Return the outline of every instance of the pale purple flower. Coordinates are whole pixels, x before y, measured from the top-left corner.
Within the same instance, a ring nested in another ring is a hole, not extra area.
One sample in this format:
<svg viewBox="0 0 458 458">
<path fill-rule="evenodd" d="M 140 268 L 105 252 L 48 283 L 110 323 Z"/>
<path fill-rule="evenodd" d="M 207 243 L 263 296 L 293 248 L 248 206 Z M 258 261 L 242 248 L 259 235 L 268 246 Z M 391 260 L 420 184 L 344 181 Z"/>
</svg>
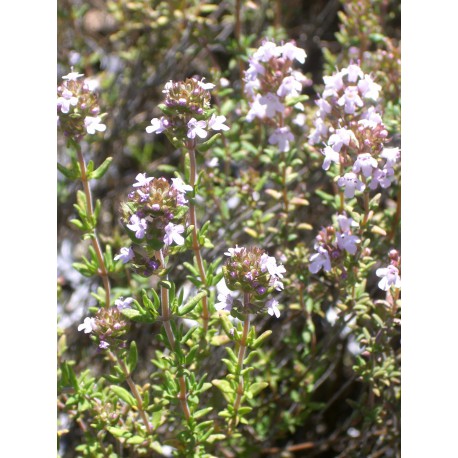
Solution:
<svg viewBox="0 0 458 458">
<path fill-rule="evenodd" d="M 365 185 L 358 179 L 355 173 L 350 172 L 341 177 L 337 180 L 337 184 L 341 187 L 344 187 L 344 193 L 345 197 L 350 198 L 354 197 L 356 190 L 361 191 L 365 190 Z"/>
<path fill-rule="evenodd" d="M 327 98 L 331 96 L 337 97 L 339 90 L 343 89 L 344 85 L 342 77 L 344 75 L 340 72 L 330 76 L 324 76 L 323 79 L 325 84 L 325 88 L 322 94 L 323 98 Z"/>
<path fill-rule="evenodd" d="M 243 247 L 238 247 L 237 244 L 235 248 L 228 248 L 227 252 L 223 253 L 227 256 L 232 257 L 236 254 L 240 253 L 242 251 Z"/>
<path fill-rule="evenodd" d="M 168 94 L 173 87 L 173 82 L 174 81 L 170 80 L 164 85 L 164 89 L 162 91 L 163 93 Z"/>
<path fill-rule="evenodd" d="M 398 147 L 385 147 L 380 155 L 380 157 L 386 159 L 386 162 L 385 167 L 390 168 L 392 168 L 397 162 L 400 158 L 400 151 Z"/>
<path fill-rule="evenodd" d="M 145 219 L 141 218 L 140 218 L 135 214 L 133 214 L 130 219 L 130 224 L 125 225 L 132 231 L 135 232 L 135 235 L 137 239 L 142 239 L 145 235 L 147 228 L 147 223 Z"/>
<path fill-rule="evenodd" d="M 94 331 L 96 327 L 96 324 L 94 318 L 86 317 L 84 320 L 84 322 L 78 326 L 78 331 L 84 331 L 84 333 L 88 334 Z"/>
<path fill-rule="evenodd" d="M 257 79 L 252 79 L 254 80 L 250 80 L 246 81 L 244 88 L 244 92 L 251 98 L 253 98 L 257 90 L 260 89 L 260 81 Z"/>
<path fill-rule="evenodd" d="M 264 272 L 268 271 L 271 276 L 275 276 L 283 279 L 283 275 L 286 271 L 283 265 L 277 266 L 275 257 L 269 256 L 265 253 L 263 253 L 260 259 L 261 271 Z"/>
<path fill-rule="evenodd" d="M 332 111 L 332 107 L 330 103 L 327 100 L 323 98 L 319 98 L 319 99 L 315 101 L 316 105 L 319 107 L 319 111 L 316 115 L 322 118 L 323 118 Z"/>
<path fill-rule="evenodd" d="M 101 118 L 99 117 L 95 117 L 87 116 L 84 120 L 85 128 L 86 126 L 87 133 L 91 134 L 95 134 L 96 131 L 102 132 L 106 130 L 106 125 L 105 125 L 101 123 Z"/>
<path fill-rule="evenodd" d="M 198 121 L 194 118 L 191 118 L 188 123 L 187 125 L 188 129 L 187 136 L 188 138 L 193 139 L 197 136 L 201 138 L 206 138 L 208 134 L 206 130 L 205 131 L 206 123 L 204 120 Z"/>
<path fill-rule="evenodd" d="M 363 176 L 367 178 L 371 176 L 373 169 L 376 169 L 378 164 L 376 159 L 372 157 L 370 153 L 363 153 L 358 155 L 356 160 L 353 166 L 352 170 L 356 173 L 362 172 Z"/>
<path fill-rule="evenodd" d="M 125 264 L 130 261 L 135 257 L 134 252 L 131 247 L 122 247 L 119 254 L 114 257 L 114 261 L 121 260 L 123 264 Z"/>
<path fill-rule="evenodd" d="M 110 346 L 109 343 L 103 340 L 101 340 L 99 344 L 99 348 L 102 349 L 106 349 Z"/>
<path fill-rule="evenodd" d="M 336 234 L 337 245 L 340 250 L 346 250 L 350 255 L 355 255 L 357 250 L 357 243 L 361 242 L 358 237 L 349 233 L 341 233 L 337 231 Z"/>
<path fill-rule="evenodd" d="M 272 316 L 275 315 L 275 317 L 279 318 L 280 316 L 280 312 L 277 306 L 279 305 L 279 303 L 275 298 L 271 298 L 266 302 L 267 310 L 268 314 Z"/>
<path fill-rule="evenodd" d="M 58 107 L 60 107 L 62 113 L 63 113 L 67 114 L 70 110 L 70 106 L 76 106 L 78 101 L 77 97 L 73 96 L 73 93 L 66 88 L 62 91 L 62 96 L 57 99 L 57 103 Z"/>
<path fill-rule="evenodd" d="M 379 98 L 379 93 L 381 89 L 380 85 L 374 82 L 370 76 L 366 74 L 363 79 L 359 81 L 357 86 L 363 97 L 371 99 L 375 101 Z"/>
<path fill-rule="evenodd" d="M 184 239 L 181 235 L 184 231 L 184 226 L 180 224 L 176 225 L 170 222 L 165 227 L 165 234 L 163 240 L 166 245 L 171 245 L 173 241 L 178 245 L 184 245 Z"/>
<path fill-rule="evenodd" d="M 253 55 L 253 58 L 258 61 L 265 62 L 269 61 L 273 57 L 278 57 L 282 49 L 275 44 L 275 43 L 271 41 L 265 40 L 262 44 L 256 51 Z"/>
<path fill-rule="evenodd" d="M 224 310 L 229 311 L 232 309 L 234 299 L 232 295 L 229 293 L 221 292 L 223 293 L 218 294 L 217 298 L 219 302 L 215 303 L 215 309 L 218 311 Z"/>
<path fill-rule="evenodd" d="M 361 115 L 361 119 L 359 122 L 361 122 L 361 120 L 365 120 L 369 121 L 375 124 L 376 125 L 382 124 L 382 118 L 380 114 L 376 111 L 375 107 L 369 107 L 366 112 L 365 112 Z"/>
<path fill-rule="evenodd" d="M 229 130 L 229 127 L 223 123 L 226 121 L 226 117 L 221 115 L 222 116 L 217 116 L 213 113 L 212 115 L 208 122 L 208 127 L 216 131 L 224 130 L 225 131 Z"/>
<path fill-rule="evenodd" d="M 361 107 L 365 104 L 360 97 L 358 91 L 358 89 L 355 85 L 346 87 L 343 95 L 338 99 L 337 104 L 340 106 L 344 106 L 345 113 L 350 114 L 355 114 L 356 106 Z"/>
<path fill-rule="evenodd" d="M 372 179 L 369 185 L 370 190 L 375 190 L 379 186 L 384 189 L 388 188 L 391 184 L 393 179 L 392 177 L 393 173 L 393 169 L 375 169 L 373 175 Z"/>
<path fill-rule="evenodd" d="M 341 231 L 345 233 L 349 233 L 350 232 L 352 227 L 357 227 L 359 226 L 357 222 L 355 222 L 352 218 L 348 217 L 342 214 L 337 216 L 337 221 L 339 225 Z"/>
<path fill-rule="evenodd" d="M 310 257 L 309 262 L 310 260 L 309 271 L 315 275 L 322 267 L 325 272 L 328 272 L 332 269 L 331 264 L 330 257 L 328 252 L 323 246 L 319 246 L 315 247 L 317 252 Z"/>
<path fill-rule="evenodd" d="M 62 76 L 62 79 L 70 81 L 75 81 L 80 77 L 84 76 L 84 74 L 80 74 L 72 71 L 73 72 L 71 72 L 64 76 Z"/>
<path fill-rule="evenodd" d="M 322 166 L 323 170 L 328 170 L 330 166 L 331 162 L 337 163 L 338 165 L 340 158 L 340 156 L 338 152 L 334 150 L 331 146 L 326 146 L 321 152 L 325 157 Z"/>
<path fill-rule="evenodd" d="M 146 177 L 146 173 L 140 173 L 134 178 L 138 181 L 132 185 L 134 186 L 132 187 L 141 187 L 146 186 L 148 185 L 150 181 L 154 180 L 154 177 Z"/>
<path fill-rule="evenodd" d="M 302 127 L 305 126 L 307 119 L 306 115 L 303 113 L 298 113 L 291 122 L 294 123 L 294 124 Z"/>
<path fill-rule="evenodd" d="M 259 98 L 259 103 L 266 106 L 265 111 L 265 115 L 269 118 L 273 118 L 277 112 L 282 113 L 284 112 L 284 105 L 280 101 L 277 95 L 271 93 L 267 93 Z"/>
<path fill-rule="evenodd" d="M 249 61 L 249 65 L 250 64 L 248 68 L 245 72 L 245 78 L 250 81 L 258 80 L 257 79 L 258 75 L 262 75 L 265 73 L 265 69 L 263 65 L 255 59 L 250 57 Z"/>
<path fill-rule="evenodd" d="M 147 133 L 153 133 L 157 134 L 161 133 L 168 128 L 169 124 L 169 122 L 167 118 L 163 117 L 159 118 L 155 118 L 151 119 L 151 125 L 146 127 L 146 129 L 145 129 Z"/>
<path fill-rule="evenodd" d="M 133 299 L 132 297 L 128 297 L 124 299 L 123 297 L 119 297 L 116 301 L 115 299 L 115 304 L 119 311 L 120 310 L 126 309 L 128 308 L 132 308 L 131 305 L 132 301 L 133 303 Z"/>
<path fill-rule="evenodd" d="M 348 81 L 352 83 L 355 83 L 358 79 L 358 78 L 362 79 L 364 77 L 364 73 L 363 72 L 359 66 L 355 64 L 351 64 L 346 68 L 342 69 L 341 72 L 343 75 L 347 75 Z"/>
<path fill-rule="evenodd" d="M 287 42 L 287 43 L 280 47 L 281 52 L 283 57 L 284 57 L 292 61 L 293 60 L 295 59 L 302 64 L 304 63 L 307 56 L 305 50 L 296 46 L 291 42 Z"/>
<path fill-rule="evenodd" d="M 353 132 L 351 130 L 344 128 L 338 128 L 329 138 L 328 143 L 335 151 L 340 152 L 342 146 L 349 146 L 350 142 L 354 136 Z"/>
<path fill-rule="evenodd" d="M 286 76 L 283 80 L 277 91 L 277 95 L 281 97 L 292 96 L 297 96 L 301 93 L 302 89 L 302 84 L 298 81 L 292 76 Z"/>
<path fill-rule="evenodd" d="M 250 109 L 247 114 L 245 119 L 249 122 L 251 122 L 256 117 L 260 119 L 264 118 L 266 115 L 266 105 L 261 104 L 260 102 L 261 96 L 260 94 L 256 94 L 254 98 L 250 103 Z"/>
<path fill-rule="evenodd" d="M 392 287 L 399 289 L 401 286 L 401 280 L 399 275 L 399 271 L 394 265 L 390 265 L 385 268 L 380 268 L 376 270 L 376 275 L 381 278 L 378 284 L 379 288 L 385 291 L 387 291 Z"/>
<path fill-rule="evenodd" d="M 316 118 L 314 122 L 315 129 L 314 130 L 308 137 L 309 141 L 308 140 L 309 144 L 314 145 L 320 142 L 321 138 L 326 136 L 328 132 L 328 128 L 324 121 L 320 118 Z"/>
<path fill-rule="evenodd" d="M 274 287 L 277 291 L 281 291 L 284 289 L 284 285 L 279 278 L 275 276 L 271 276 L 269 280 L 269 286 L 270 286 Z"/>
<path fill-rule="evenodd" d="M 290 148 L 290 141 L 294 141 L 294 137 L 290 130 L 288 126 L 284 126 L 276 129 L 268 138 L 269 144 L 278 145 L 279 150 L 282 152 L 288 151 Z"/>
</svg>

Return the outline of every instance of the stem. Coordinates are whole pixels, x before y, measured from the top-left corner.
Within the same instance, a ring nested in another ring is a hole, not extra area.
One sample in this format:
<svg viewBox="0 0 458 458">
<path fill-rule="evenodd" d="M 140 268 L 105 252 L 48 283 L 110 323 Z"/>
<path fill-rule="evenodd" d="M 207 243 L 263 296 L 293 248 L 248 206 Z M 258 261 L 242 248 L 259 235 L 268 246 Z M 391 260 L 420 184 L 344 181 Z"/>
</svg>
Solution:
<svg viewBox="0 0 458 458">
<path fill-rule="evenodd" d="M 240 38 L 241 38 L 241 0 L 236 0 L 235 7 L 235 28 L 234 32 L 238 50 L 237 60 L 239 68 L 242 93 L 244 89 L 244 82 L 243 78 L 244 72 L 244 67 L 243 62 L 240 56 L 242 49 Z"/>
<path fill-rule="evenodd" d="M 388 234 L 387 241 L 390 241 L 389 242 L 393 239 L 397 229 L 400 220 L 401 214 L 401 191 L 398 192 L 398 197 L 396 206 L 396 210 L 393 221 L 390 233 Z"/>
<path fill-rule="evenodd" d="M 104 260 L 102 250 L 97 234 L 96 228 L 94 226 L 91 241 L 91 242 L 96 254 L 99 266 L 98 272 L 102 280 L 105 291 L 105 306 L 107 309 L 110 305 L 110 294 L 111 288 L 107 269 Z M 88 219 L 92 219 L 94 213 L 93 208 L 91 191 L 88 179 L 86 165 L 79 143 L 76 149 L 77 153 L 77 157 L 81 172 L 81 179 L 86 199 L 86 210 Z"/>
<path fill-rule="evenodd" d="M 243 327 L 243 332 L 239 347 L 238 353 L 237 372 L 239 375 L 239 381 L 236 393 L 236 398 L 234 404 L 234 410 L 228 429 L 229 434 L 236 425 L 237 414 L 241 404 L 242 397 L 244 393 L 244 384 L 243 377 L 240 373 L 243 368 L 243 362 L 245 357 L 247 346 L 247 341 L 250 324 L 250 319 L 249 314 L 246 314 Z M 244 305 L 247 306 L 250 300 L 250 296 L 249 293 L 244 293 Z"/>
<path fill-rule="evenodd" d="M 193 201 L 190 198 L 189 205 L 190 222 L 193 227 L 192 232 L 192 245 L 201 280 L 205 287 L 207 286 L 207 280 L 200 249 L 197 232 L 198 229 L 197 224 L 196 209 Z M 194 145 L 188 142 L 188 150 L 190 161 L 190 184 L 195 190 L 195 186 L 197 177 L 196 159 Z M 206 335 L 208 328 L 209 315 L 208 306 L 208 300 L 206 295 L 202 299 L 202 309 L 203 329 L 203 334 Z"/>
<path fill-rule="evenodd" d="M 170 322 L 170 316 L 171 318 L 169 303 L 169 293 L 167 288 L 160 286 L 161 304 L 162 318 L 166 334 L 172 350 L 174 352 L 176 342 Z M 191 416 L 187 400 L 188 395 L 187 391 L 186 382 L 184 375 L 180 375 L 178 378 L 180 389 L 179 395 L 177 397 L 179 400 L 187 422 Z M 156 253 L 159 258 L 162 268 L 166 268 L 165 262 L 162 250 L 160 250 Z M 166 280 L 168 279 L 168 275 L 166 275 Z"/>
<path fill-rule="evenodd" d="M 132 393 L 136 400 L 139 413 L 146 428 L 149 434 L 152 434 L 152 428 L 144 410 L 143 409 L 143 402 L 136 386 L 124 361 L 111 351 L 108 351 L 108 354 L 111 360 L 118 363 L 126 378 L 126 381 Z"/>
</svg>

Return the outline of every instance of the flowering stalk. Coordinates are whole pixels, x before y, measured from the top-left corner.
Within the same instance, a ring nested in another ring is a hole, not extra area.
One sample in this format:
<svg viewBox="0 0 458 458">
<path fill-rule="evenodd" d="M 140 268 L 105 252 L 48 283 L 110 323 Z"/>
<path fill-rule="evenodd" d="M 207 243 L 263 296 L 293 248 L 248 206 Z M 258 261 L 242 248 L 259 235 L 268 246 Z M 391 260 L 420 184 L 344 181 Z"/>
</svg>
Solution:
<svg viewBox="0 0 458 458">
<path fill-rule="evenodd" d="M 175 339 L 170 322 L 171 313 L 170 315 L 169 292 L 161 283 L 160 287 L 161 307 L 163 324 L 172 352 L 175 348 Z M 186 382 L 184 375 L 178 376 L 180 391 L 178 398 L 180 402 L 183 412 L 187 421 L 190 419 L 190 412 L 187 400 L 188 395 L 187 391 Z M 165 270 L 166 266 L 162 250 L 157 251 L 162 268 Z M 168 281 L 168 275 L 166 275 L 164 280 Z"/>
<path fill-rule="evenodd" d="M 233 409 L 234 409 L 232 417 L 228 427 L 228 431 L 230 434 L 236 424 L 237 414 L 241 404 L 242 397 L 244 393 L 244 386 L 243 375 L 240 374 L 243 368 L 243 364 L 247 348 L 247 342 L 248 334 L 250 326 L 250 315 L 246 314 L 243 327 L 243 331 L 239 346 L 238 355 L 238 359 L 236 371 L 236 375 L 237 373 L 239 378 L 238 386 L 236 392 L 236 396 Z M 248 306 L 250 302 L 250 293 L 244 293 L 244 306 Z"/>
<path fill-rule="evenodd" d="M 104 260 L 101 247 L 97 235 L 95 226 L 91 235 L 91 242 L 96 254 L 99 266 L 98 272 L 103 282 L 105 293 L 105 306 L 107 309 L 110 305 L 111 288 L 107 269 Z M 87 170 L 81 148 L 79 143 L 75 143 L 78 161 L 81 172 L 81 179 L 86 199 L 86 210 L 89 221 L 93 218 L 94 210 L 93 212 L 92 196 L 89 181 L 87 177 Z"/>
<path fill-rule="evenodd" d="M 126 365 L 124 361 L 111 351 L 106 352 L 112 361 L 117 363 L 121 369 L 125 377 L 127 383 L 132 393 L 136 400 L 137 408 L 144 424 L 147 430 L 148 434 L 152 434 L 153 432 L 151 424 L 148 420 L 146 413 L 143 408 L 143 402 L 140 394 L 132 378 L 129 370 Z"/>
<path fill-rule="evenodd" d="M 204 285 L 207 285 L 207 279 L 200 248 L 197 232 L 198 228 L 197 223 L 196 210 L 192 198 L 189 203 L 189 209 L 190 221 L 193 228 L 192 231 L 192 246 L 201 279 Z M 190 186 L 195 189 L 197 174 L 195 150 L 195 141 L 190 140 L 187 144 L 190 161 Z M 207 295 L 202 300 L 202 310 L 203 328 L 204 336 L 208 329 L 209 313 Z"/>
</svg>

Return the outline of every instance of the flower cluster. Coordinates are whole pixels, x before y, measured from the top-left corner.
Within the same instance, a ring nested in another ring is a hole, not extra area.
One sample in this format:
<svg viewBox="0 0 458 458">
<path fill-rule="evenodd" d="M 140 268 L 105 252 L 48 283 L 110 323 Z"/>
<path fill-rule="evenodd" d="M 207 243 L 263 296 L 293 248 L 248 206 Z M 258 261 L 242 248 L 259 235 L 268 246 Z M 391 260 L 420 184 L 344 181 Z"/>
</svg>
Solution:
<svg viewBox="0 0 458 458">
<path fill-rule="evenodd" d="M 283 152 L 290 150 L 290 144 L 294 139 L 292 132 L 285 122 L 292 112 L 292 108 L 287 105 L 288 98 L 299 96 L 308 80 L 301 72 L 292 68 L 293 61 L 296 60 L 301 63 L 305 62 L 306 54 L 304 50 L 295 46 L 292 41 L 280 46 L 269 40 L 265 40 L 249 60 L 249 66 L 245 73 L 245 80 L 244 91 L 249 100 L 250 108 L 245 119 L 250 122 L 257 118 L 274 128 L 268 139 L 269 143 L 278 147 L 279 151 Z M 303 109 L 302 104 L 298 103 L 294 106 L 299 109 Z"/>
<path fill-rule="evenodd" d="M 144 173 L 136 176 L 137 182 L 133 184 L 134 190 L 128 194 L 128 201 L 121 204 L 122 216 L 121 221 L 133 242 L 133 247 L 122 247 L 120 252 L 114 259 L 120 259 L 123 263 L 132 262 L 135 271 L 144 276 L 150 276 L 161 266 L 153 253 L 155 251 L 173 244 L 184 245 L 184 239 L 182 235 L 185 231 L 185 221 L 188 208 L 187 205 L 186 192 L 192 191 L 192 187 L 184 183 L 181 178 L 172 178 L 171 183 L 165 178 L 148 177 Z"/>
<path fill-rule="evenodd" d="M 368 74 L 364 74 L 359 65 L 353 63 L 331 76 L 324 76 L 325 87 L 321 96 L 316 102 L 318 108 L 314 123 L 315 129 L 309 136 L 309 143 L 313 145 L 324 143 L 324 147 L 321 151 L 324 157 L 322 168 L 328 171 L 332 163 L 339 164 L 345 172 L 336 182 L 343 190 L 346 198 L 353 198 L 356 191 L 363 191 L 368 183 L 371 190 L 390 187 L 394 177 L 394 166 L 401 156 L 398 148 L 387 148 L 383 145 L 388 141 L 388 132 L 383 123 L 382 118 L 373 105 L 377 101 L 381 88 Z"/>
<path fill-rule="evenodd" d="M 87 334 L 94 333 L 99 339 L 99 349 L 118 348 L 125 348 L 125 342 L 123 338 L 129 328 L 129 321 L 123 317 L 120 310 L 123 308 L 130 307 L 129 304 L 124 304 L 124 307 L 120 307 L 116 303 L 115 306 L 106 308 L 101 307 L 93 318 L 86 317 L 83 323 L 78 326 L 78 331 L 83 331 Z"/>
<path fill-rule="evenodd" d="M 390 259 L 390 263 L 387 267 L 381 268 L 376 269 L 376 275 L 381 278 L 378 284 L 379 288 L 384 291 L 388 291 L 392 287 L 397 289 L 401 289 L 400 266 L 400 257 L 398 251 L 393 249 L 389 254 Z"/>
<path fill-rule="evenodd" d="M 331 260 L 335 262 L 342 259 L 346 251 L 350 255 L 354 256 L 358 249 L 358 244 L 361 239 L 352 233 L 352 227 L 356 227 L 359 225 L 346 215 L 342 214 L 337 216 L 338 231 L 332 225 L 322 229 L 317 236 L 314 247 L 316 251 L 310 258 L 309 271 L 314 274 L 318 273 L 322 268 L 326 273 L 332 269 Z"/>
<path fill-rule="evenodd" d="M 65 81 L 57 87 L 57 100 L 58 124 L 66 136 L 79 142 L 83 136 L 87 134 L 95 134 L 97 131 L 102 132 L 106 130 L 106 125 L 101 122 L 100 110 L 96 94 L 91 89 L 90 85 L 86 81 L 79 79 L 84 75 L 73 71 L 61 78 Z"/>
<path fill-rule="evenodd" d="M 263 249 L 256 247 L 237 247 L 229 248 L 225 255 L 229 257 L 223 268 L 224 277 L 227 287 L 232 291 L 240 291 L 247 294 L 255 300 L 259 300 L 263 301 L 262 309 L 269 294 L 275 291 L 281 291 L 284 287 L 282 281 L 283 275 L 286 271 L 283 265 L 278 265 L 274 257 L 268 255 Z M 218 310 L 231 310 L 234 304 L 234 298 L 229 294 L 222 293 L 218 297 L 219 302 L 214 306 Z M 279 317 L 280 313 L 277 307 L 278 303 L 274 298 L 269 298 L 265 304 L 269 314 Z M 255 304 L 249 304 L 255 308 L 249 310 L 252 312 L 256 310 Z"/>
<path fill-rule="evenodd" d="M 182 82 L 177 82 L 169 81 L 165 86 L 163 92 L 165 95 L 164 105 L 160 106 L 165 115 L 160 118 L 152 118 L 150 126 L 146 127 L 146 132 L 158 134 L 164 132 L 173 144 L 180 139 L 195 140 L 196 136 L 203 139 L 208 136 L 208 129 L 215 131 L 225 131 L 230 129 L 224 123 L 226 119 L 225 116 L 218 116 L 213 113 L 210 115 L 210 95 L 209 90 L 216 86 L 211 83 L 205 83 L 203 78 L 201 81 L 196 78 L 189 78 Z"/>
</svg>

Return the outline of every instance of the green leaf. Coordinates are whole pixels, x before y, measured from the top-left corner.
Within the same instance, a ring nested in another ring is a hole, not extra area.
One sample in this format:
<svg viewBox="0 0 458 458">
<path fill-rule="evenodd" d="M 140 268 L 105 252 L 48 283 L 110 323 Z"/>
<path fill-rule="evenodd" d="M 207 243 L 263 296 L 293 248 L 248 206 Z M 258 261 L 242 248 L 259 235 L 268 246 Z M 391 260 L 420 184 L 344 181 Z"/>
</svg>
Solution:
<svg viewBox="0 0 458 458">
<path fill-rule="evenodd" d="M 130 374 L 131 373 L 135 370 L 137 364 L 138 358 L 138 353 L 136 343 L 135 341 L 132 341 L 130 345 L 129 350 L 127 357 L 127 366 Z"/>
<path fill-rule="evenodd" d="M 221 137 L 221 133 L 218 133 L 213 136 L 207 141 L 197 146 L 197 150 L 200 152 L 205 152 L 209 150 L 214 144 L 219 137 Z"/>
<path fill-rule="evenodd" d="M 201 300 L 202 298 L 207 296 L 207 291 L 202 291 L 199 293 L 190 300 L 182 307 L 178 310 L 178 314 L 179 316 L 183 316 L 193 310 L 196 306 Z"/>
<path fill-rule="evenodd" d="M 139 444 L 145 441 L 145 438 L 142 437 L 137 435 L 135 435 L 131 437 L 125 441 L 129 444 Z"/>
<path fill-rule="evenodd" d="M 90 174 L 90 178 L 95 179 L 99 179 L 103 177 L 107 171 L 113 159 L 112 157 L 108 157 L 99 167 Z"/>
<path fill-rule="evenodd" d="M 123 437 L 126 433 L 131 434 L 126 431 L 120 428 L 108 426 L 107 429 L 113 436 L 118 437 Z"/>
<path fill-rule="evenodd" d="M 233 390 L 229 382 L 225 380 L 219 380 L 217 379 L 212 381 L 212 384 L 222 391 L 224 393 L 231 393 L 234 391 Z"/>
<path fill-rule="evenodd" d="M 78 178 L 78 173 L 76 173 L 74 169 L 68 168 L 64 166 L 59 163 L 57 163 L 57 167 L 60 172 L 67 178 L 71 180 L 74 180 Z"/>
<path fill-rule="evenodd" d="M 256 349 L 260 347 L 265 340 L 272 334 L 272 330 L 268 330 L 264 332 L 256 339 L 255 339 L 251 346 L 252 349 Z"/>
<path fill-rule="evenodd" d="M 253 383 L 249 388 L 250 393 L 251 392 L 253 396 L 255 396 L 260 392 L 266 388 L 269 384 L 266 382 L 255 382 L 257 383 Z"/>
<path fill-rule="evenodd" d="M 111 385 L 110 388 L 118 397 L 132 407 L 136 406 L 136 401 L 134 397 L 125 389 L 119 386 L 113 385 Z"/>
<path fill-rule="evenodd" d="M 209 407 L 207 408 L 201 409 L 195 412 L 192 416 L 195 419 L 197 419 L 205 415 L 209 412 L 213 410 L 213 407 Z"/>
</svg>

